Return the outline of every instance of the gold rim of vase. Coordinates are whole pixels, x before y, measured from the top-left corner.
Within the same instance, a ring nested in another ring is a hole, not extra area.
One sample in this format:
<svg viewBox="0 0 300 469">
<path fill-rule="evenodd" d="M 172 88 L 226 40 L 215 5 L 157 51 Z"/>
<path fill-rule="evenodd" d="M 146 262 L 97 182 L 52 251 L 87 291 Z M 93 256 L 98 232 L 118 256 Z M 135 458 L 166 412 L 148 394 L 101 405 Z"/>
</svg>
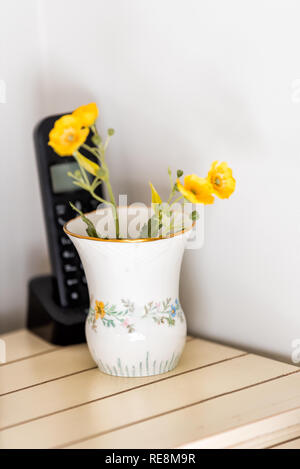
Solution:
<svg viewBox="0 0 300 469">
<path fill-rule="evenodd" d="M 78 215 L 64 224 L 63 230 L 66 234 L 80 239 L 84 239 L 96 241 L 107 242 L 130 243 L 137 243 L 146 242 L 159 241 L 172 238 L 183 234 L 191 230 L 195 226 L 196 221 L 194 221 L 190 227 L 170 235 L 166 237 L 160 237 L 138 238 L 134 239 L 128 238 L 123 238 L 119 239 L 115 238 L 98 238 L 81 235 L 72 232 L 68 230 L 67 225 L 81 217 L 81 215 Z M 92 210 L 94 211 L 84 213 L 84 215 L 90 215 L 98 210 Z"/>
</svg>

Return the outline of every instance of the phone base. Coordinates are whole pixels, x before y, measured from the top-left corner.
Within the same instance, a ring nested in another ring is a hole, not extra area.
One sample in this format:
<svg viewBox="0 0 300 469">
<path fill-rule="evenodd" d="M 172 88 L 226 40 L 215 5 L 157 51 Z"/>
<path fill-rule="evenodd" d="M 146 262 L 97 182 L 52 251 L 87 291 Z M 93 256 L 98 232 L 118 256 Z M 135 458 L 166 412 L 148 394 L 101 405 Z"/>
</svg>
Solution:
<svg viewBox="0 0 300 469">
<path fill-rule="evenodd" d="M 27 322 L 27 327 L 33 332 L 47 341 L 56 345 L 68 345 L 81 343 L 86 341 L 85 336 L 85 321 L 88 311 L 87 307 L 64 308 L 56 304 L 53 298 L 53 294 L 54 280 L 52 276 L 41 276 L 31 279 L 28 286 L 28 299 Z"/>
</svg>

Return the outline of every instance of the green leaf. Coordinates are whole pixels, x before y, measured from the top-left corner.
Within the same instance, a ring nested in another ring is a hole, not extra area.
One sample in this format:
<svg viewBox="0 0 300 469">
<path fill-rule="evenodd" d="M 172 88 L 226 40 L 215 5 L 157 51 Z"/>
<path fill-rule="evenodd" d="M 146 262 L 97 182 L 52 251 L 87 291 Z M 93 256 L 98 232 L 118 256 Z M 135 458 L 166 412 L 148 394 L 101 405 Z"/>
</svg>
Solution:
<svg viewBox="0 0 300 469">
<path fill-rule="evenodd" d="M 79 213 L 84 223 L 86 223 L 87 226 L 86 231 L 88 235 L 88 236 L 96 238 L 100 238 L 99 237 L 96 230 L 94 225 L 91 220 L 86 217 L 83 213 L 83 212 L 78 209 L 75 205 L 70 202 L 69 202 L 72 209 Z"/>
<path fill-rule="evenodd" d="M 190 214 L 190 218 L 194 221 L 198 220 L 200 217 L 199 213 L 195 210 Z"/>
<path fill-rule="evenodd" d="M 149 237 L 154 238 L 158 236 L 159 226 L 159 219 L 154 215 L 147 221 L 149 222 L 145 223 L 140 232 L 140 237 L 143 238 L 147 238 Z"/>
<path fill-rule="evenodd" d="M 177 177 L 179 178 L 183 175 L 183 171 L 181 170 L 177 170 Z"/>
<path fill-rule="evenodd" d="M 172 212 L 169 204 L 167 203 L 163 203 L 163 205 L 162 203 L 160 207 L 161 213 L 161 214 L 167 216 L 169 218 L 172 214 Z"/>
</svg>

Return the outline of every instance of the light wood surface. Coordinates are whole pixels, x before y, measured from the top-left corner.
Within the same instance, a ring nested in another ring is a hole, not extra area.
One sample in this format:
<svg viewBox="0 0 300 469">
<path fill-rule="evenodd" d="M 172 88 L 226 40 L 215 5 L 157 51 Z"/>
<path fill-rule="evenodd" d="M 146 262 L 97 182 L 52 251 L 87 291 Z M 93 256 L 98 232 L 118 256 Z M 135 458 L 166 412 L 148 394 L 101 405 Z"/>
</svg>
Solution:
<svg viewBox="0 0 300 469">
<path fill-rule="evenodd" d="M 42 340 L 38 337 L 30 332 L 24 329 L 18 331 L 2 335 L 0 335 L 0 338 L 4 340 L 6 344 L 6 363 L 10 363 L 14 361 L 20 360 L 42 354 L 54 349 L 54 346 Z"/>
<path fill-rule="evenodd" d="M 296 439 L 291 440 L 276 446 L 274 446 L 274 449 L 300 449 L 300 438 L 296 438 Z"/>
<path fill-rule="evenodd" d="M 299 446 L 300 428 L 300 368 L 200 339 L 189 338 L 181 361 L 176 369 L 163 375 L 141 378 L 118 378 L 103 374 L 95 366 L 85 344 L 59 348 L 48 344 L 25 330 L 1 336 L 6 342 L 8 362 L 0 366 L 0 448 L 209 448 L 286 448 Z"/>
</svg>

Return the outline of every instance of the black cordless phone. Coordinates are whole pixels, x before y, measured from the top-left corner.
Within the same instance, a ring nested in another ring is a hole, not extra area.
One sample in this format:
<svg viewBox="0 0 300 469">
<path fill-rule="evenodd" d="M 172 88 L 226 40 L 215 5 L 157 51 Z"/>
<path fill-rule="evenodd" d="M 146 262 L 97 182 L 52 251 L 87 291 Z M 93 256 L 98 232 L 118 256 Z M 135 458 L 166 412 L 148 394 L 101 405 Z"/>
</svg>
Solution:
<svg viewBox="0 0 300 469">
<path fill-rule="evenodd" d="M 83 269 L 78 255 L 72 243 L 63 230 L 63 225 L 78 214 L 70 206 L 70 201 L 81 210 L 86 213 L 97 208 L 98 202 L 90 196 L 90 194 L 74 185 L 72 179 L 67 175 L 68 171 L 74 172 L 79 167 L 73 157 L 59 157 L 48 144 L 50 130 L 53 128 L 55 121 L 62 115 L 55 115 L 42 120 L 37 126 L 34 132 L 34 139 L 42 197 L 50 257 L 55 285 L 54 286 L 54 299 L 57 304 L 63 307 L 81 307 L 86 308 L 88 304 L 88 292 Z M 97 190 L 98 195 L 103 197 L 101 186 Z M 88 138 L 87 144 L 94 146 Z"/>
</svg>

